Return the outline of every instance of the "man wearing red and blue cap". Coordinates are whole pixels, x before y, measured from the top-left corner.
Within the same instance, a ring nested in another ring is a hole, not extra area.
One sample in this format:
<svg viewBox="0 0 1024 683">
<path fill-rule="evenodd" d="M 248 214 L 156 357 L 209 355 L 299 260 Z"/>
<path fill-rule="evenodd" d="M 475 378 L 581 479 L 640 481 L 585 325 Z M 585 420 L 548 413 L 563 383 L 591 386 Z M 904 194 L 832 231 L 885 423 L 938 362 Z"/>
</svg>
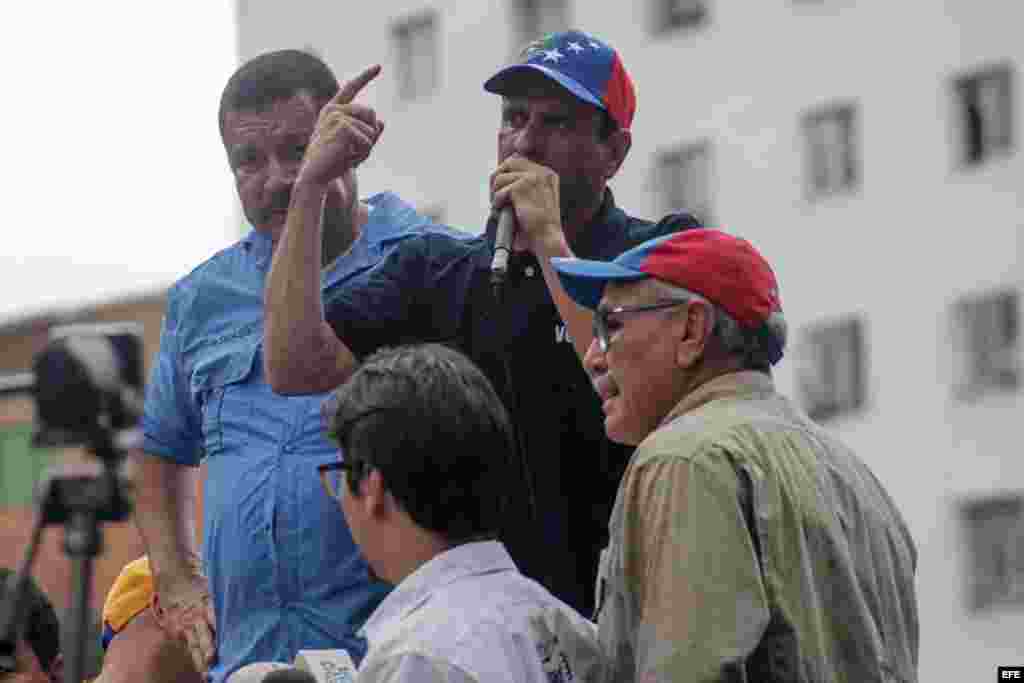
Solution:
<svg viewBox="0 0 1024 683">
<path fill-rule="evenodd" d="M 606 543 L 608 518 L 617 481 L 632 449 L 611 443 L 604 434 L 600 406 L 580 361 L 591 339 L 591 314 L 565 295 L 549 259 L 574 256 L 607 260 L 650 238 L 699 225 L 689 213 L 670 214 L 656 223 L 632 216 L 618 207 L 607 184 L 619 171 L 629 151 L 636 104 L 635 90 L 619 53 L 604 40 L 576 30 L 549 35 L 529 45 L 516 63 L 500 69 L 483 87 L 501 97 L 501 116 L 497 136 L 497 164 L 490 187 L 493 208 L 514 212 L 518 224 L 501 302 L 492 298 L 491 269 L 498 219 L 492 214 L 482 235 L 467 240 L 435 235 L 399 244 L 384 262 L 321 303 L 310 263 L 321 252 L 315 226 L 320 206 L 307 174 L 300 170 L 280 247 L 276 251 L 266 294 L 265 370 L 273 389 L 287 394 L 330 389 L 344 382 L 360 359 L 382 346 L 437 341 L 457 346 L 482 369 L 506 404 L 516 432 L 521 481 L 508 482 L 516 490 L 503 538 L 519 568 L 582 613 L 591 613 L 598 555 Z M 303 167 L 341 172 L 368 155 L 382 128 L 371 108 L 354 101 L 339 110 L 352 125 L 324 126 L 307 152 Z"/>
<path fill-rule="evenodd" d="M 786 333 L 778 285 L 771 267 L 749 242 L 718 230 L 698 229 L 649 240 L 609 262 L 556 258 L 553 264 L 569 296 L 594 312 L 594 337 L 584 363 L 602 400 L 607 434 L 616 441 L 638 445 L 620 484 L 597 584 L 599 635 L 605 652 L 614 660 L 611 681 L 917 681 L 918 617 L 914 586 L 916 547 L 898 510 L 866 464 L 774 390 L 770 369 L 784 354 Z"/>
<path fill-rule="evenodd" d="M 527 213 L 535 203 L 540 205 L 545 182 L 556 184 L 554 193 L 560 200 L 563 238 L 572 244 L 589 221 L 602 210 L 607 182 L 617 173 L 631 146 L 631 127 L 637 106 L 634 87 L 618 53 L 602 41 L 576 30 L 548 35 L 524 48 L 521 61 L 501 70 L 485 82 L 484 89 L 502 96 L 502 127 L 499 133 L 499 165 L 492 177 L 493 204 L 497 207 L 514 204 L 517 214 Z M 545 241 L 559 241 L 557 225 L 524 219 L 519 223 L 534 252 L 545 251 Z M 561 125 L 593 133 L 602 144 L 592 145 L 594 135 L 569 136 L 550 143 L 551 132 Z M 549 246 L 546 251 L 559 251 Z"/>
</svg>

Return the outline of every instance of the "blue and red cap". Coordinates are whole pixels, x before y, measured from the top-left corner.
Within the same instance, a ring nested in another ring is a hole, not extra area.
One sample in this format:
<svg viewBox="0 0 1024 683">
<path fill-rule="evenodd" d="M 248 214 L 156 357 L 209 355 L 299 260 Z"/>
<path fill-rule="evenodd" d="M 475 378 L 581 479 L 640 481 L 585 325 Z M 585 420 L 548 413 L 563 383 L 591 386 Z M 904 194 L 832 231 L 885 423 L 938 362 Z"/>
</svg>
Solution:
<svg viewBox="0 0 1024 683">
<path fill-rule="evenodd" d="M 578 98 L 606 111 L 622 130 L 629 130 L 636 112 L 636 98 L 633 83 L 617 51 L 604 42 L 577 29 L 547 35 L 529 44 L 521 53 L 521 61 L 500 70 L 485 82 L 484 89 L 490 92 L 503 95 L 515 95 L 518 78 L 525 73 L 539 73 L 556 82 Z"/>
<path fill-rule="evenodd" d="M 605 286 L 609 281 L 622 282 L 637 281 L 651 277 L 699 294 L 725 311 L 744 328 L 755 332 L 764 343 L 772 365 L 782 358 L 784 341 L 771 331 L 769 322 L 782 315 L 778 284 L 771 267 L 754 247 L 747 241 L 718 230 L 701 228 L 682 231 L 647 241 L 625 252 L 611 262 L 568 258 L 553 258 L 552 262 L 567 293 L 578 305 L 594 310 L 601 300 Z"/>
</svg>

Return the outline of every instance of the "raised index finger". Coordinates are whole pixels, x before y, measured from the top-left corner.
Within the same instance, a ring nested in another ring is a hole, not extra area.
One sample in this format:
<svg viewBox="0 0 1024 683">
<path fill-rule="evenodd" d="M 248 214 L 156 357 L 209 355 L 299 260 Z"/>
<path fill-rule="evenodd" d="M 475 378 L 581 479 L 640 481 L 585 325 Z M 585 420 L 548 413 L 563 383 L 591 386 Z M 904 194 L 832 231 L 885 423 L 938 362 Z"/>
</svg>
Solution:
<svg viewBox="0 0 1024 683">
<path fill-rule="evenodd" d="M 343 84 L 339 91 L 331 101 L 331 104 L 343 105 L 351 102 L 362 89 L 380 73 L 381 69 L 381 65 L 377 64 L 367 68 L 357 76 Z"/>
</svg>

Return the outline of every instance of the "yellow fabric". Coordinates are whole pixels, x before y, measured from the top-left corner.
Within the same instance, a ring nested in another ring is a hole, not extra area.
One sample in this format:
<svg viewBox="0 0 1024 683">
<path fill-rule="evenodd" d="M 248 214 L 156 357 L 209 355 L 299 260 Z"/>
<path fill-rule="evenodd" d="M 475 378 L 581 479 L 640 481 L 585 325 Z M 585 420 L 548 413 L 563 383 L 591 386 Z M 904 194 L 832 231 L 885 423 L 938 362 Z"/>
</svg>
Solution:
<svg viewBox="0 0 1024 683">
<path fill-rule="evenodd" d="M 132 619 L 152 603 L 154 592 L 154 584 L 148 558 L 144 556 L 126 565 L 115 581 L 108 594 L 103 610 L 103 619 L 116 634 Z"/>
</svg>

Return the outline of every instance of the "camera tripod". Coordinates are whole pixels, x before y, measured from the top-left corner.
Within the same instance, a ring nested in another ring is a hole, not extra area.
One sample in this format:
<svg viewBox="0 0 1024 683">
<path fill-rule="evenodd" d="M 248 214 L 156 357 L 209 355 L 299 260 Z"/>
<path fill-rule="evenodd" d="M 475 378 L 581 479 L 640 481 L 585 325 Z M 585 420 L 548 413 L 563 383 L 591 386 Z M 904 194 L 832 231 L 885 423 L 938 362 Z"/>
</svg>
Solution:
<svg viewBox="0 0 1024 683">
<path fill-rule="evenodd" d="M 78 473 L 59 467 L 49 472 L 37 490 L 35 515 L 29 544 L 16 574 L 11 577 L 4 604 L 0 606 L 0 672 L 14 670 L 14 654 L 31 571 L 45 527 L 62 524 L 64 528 L 64 552 L 72 561 L 72 598 L 69 636 L 61 649 L 65 659 L 64 680 L 68 683 L 81 683 L 82 677 L 94 559 L 102 549 L 102 523 L 122 521 L 128 518 L 132 508 L 126 483 L 118 471 L 124 456 L 115 448 L 110 431 L 100 430 L 89 438 L 89 450 L 103 464 L 99 474 Z"/>
</svg>

